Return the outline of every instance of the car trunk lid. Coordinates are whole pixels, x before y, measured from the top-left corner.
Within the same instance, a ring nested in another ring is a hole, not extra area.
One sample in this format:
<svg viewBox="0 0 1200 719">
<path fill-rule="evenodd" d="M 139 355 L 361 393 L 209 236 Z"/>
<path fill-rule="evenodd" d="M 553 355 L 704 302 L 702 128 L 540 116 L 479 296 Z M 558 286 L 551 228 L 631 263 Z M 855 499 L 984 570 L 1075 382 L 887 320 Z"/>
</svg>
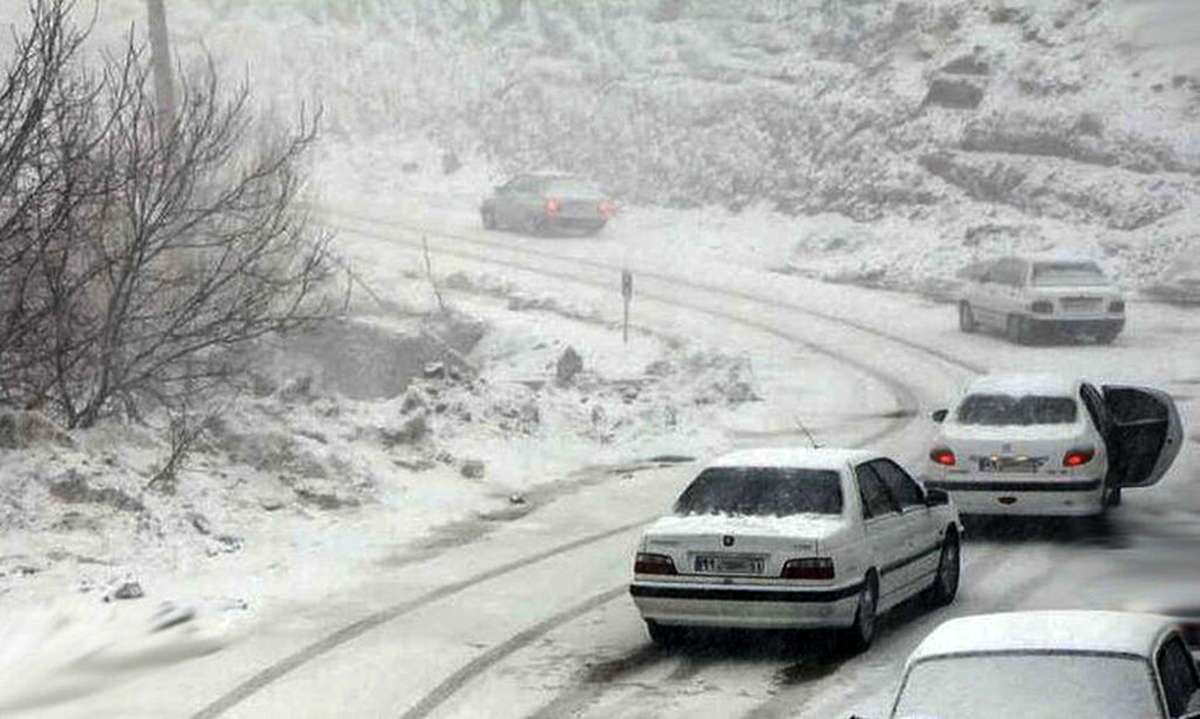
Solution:
<svg viewBox="0 0 1200 719">
<path fill-rule="evenodd" d="M 719 515 L 690 515 L 664 518 L 648 529 L 645 535 L 645 551 L 671 556 L 679 574 L 724 576 L 779 577 L 784 563 L 789 559 L 817 557 L 822 543 L 842 527 L 841 517 L 834 515 L 799 515 L 788 517 L 754 517 Z"/>
</svg>

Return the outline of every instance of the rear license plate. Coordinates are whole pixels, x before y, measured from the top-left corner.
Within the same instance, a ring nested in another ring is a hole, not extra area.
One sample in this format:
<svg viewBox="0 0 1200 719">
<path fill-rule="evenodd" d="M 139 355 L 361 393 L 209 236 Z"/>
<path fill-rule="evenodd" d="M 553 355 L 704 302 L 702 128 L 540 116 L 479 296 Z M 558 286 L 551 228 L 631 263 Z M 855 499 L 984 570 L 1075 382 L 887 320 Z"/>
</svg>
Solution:
<svg viewBox="0 0 1200 719">
<path fill-rule="evenodd" d="M 979 471 L 984 472 L 1035 474 L 1046 459 L 1042 458 L 984 457 L 979 459 Z"/>
<path fill-rule="evenodd" d="M 699 573 L 724 574 L 739 574 L 748 575 L 763 574 L 765 567 L 765 559 L 760 557 L 712 555 L 704 555 L 695 557 L 694 564 L 695 571 Z"/>
</svg>

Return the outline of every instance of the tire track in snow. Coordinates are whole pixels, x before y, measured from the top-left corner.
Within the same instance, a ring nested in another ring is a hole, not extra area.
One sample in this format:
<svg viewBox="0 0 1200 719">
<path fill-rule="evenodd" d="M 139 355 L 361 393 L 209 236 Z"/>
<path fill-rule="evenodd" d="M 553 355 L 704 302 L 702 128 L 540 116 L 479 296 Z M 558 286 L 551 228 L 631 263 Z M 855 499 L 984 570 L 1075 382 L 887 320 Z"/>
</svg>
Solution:
<svg viewBox="0 0 1200 719">
<path fill-rule="evenodd" d="M 646 524 L 656 517 L 650 517 L 606 532 L 579 539 L 444 586 L 359 619 L 263 669 L 194 714 L 194 719 L 210 719 L 217 717 L 303 665 L 395 619 L 484 582 Z M 902 381 L 847 355 L 815 344 L 803 337 L 737 314 L 681 301 L 673 297 L 642 291 L 641 296 L 760 331 L 838 361 L 890 388 L 900 408 L 887 424 L 858 443 L 866 446 L 901 430 L 915 419 L 918 407 L 914 392 Z M 471 661 L 413 706 L 436 708 L 473 678 L 497 662 L 560 625 L 617 598 L 621 592 L 609 597 L 610 589 L 568 609 L 529 629 Z M 749 293 L 696 283 L 659 273 L 642 273 L 649 277 L 711 295 L 733 297 L 813 317 L 892 341 L 975 374 L 983 370 L 932 348 L 857 323 L 789 303 L 770 300 Z M 607 288 L 608 284 L 575 273 L 550 271 L 544 268 L 459 249 L 430 247 L 429 252 L 459 257 L 491 265 L 507 267 L 587 286 Z M 425 233 L 491 248 L 603 269 L 620 269 L 617 265 L 505 247 L 460 235 Z M 405 241 L 356 228 L 332 226 L 408 246 L 417 252 L 425 249 L 419 241 Z M 400 225 L 401 229 L 419 234 L 422 230 Z M 369 224 L 390 224 L 368 219 Z"/>
<path fill-rule="evenodd" d="M 694 290 L 736 298 L 804 314 L 808 316 L 844 326 L 900 345 L 976 374 L 986 373 L 988 368 L 960 359 L 943 350 L 886 331 L 855 320 L 742 290 L 696 281 L 679 276 L 650 270 L 638 269 L 638 275 Z M 433 231 L 403 222 L 319 207 L 314 209 L 321 214 L 376 226 L 393 228 L 408 233 L 451 239 L 492 250 L 574 264 L 581 266 L 617 272 L 627 268 L 620 264 L 503 244 L 455 232 Z M 430 252 L 446 254 L 459 254 L 445 249 L 431 247 Z M 363 233 L 361 229 L 324 223 L 328 226 Z M 558 276 L 525 266 L 499 262 L 506 266 L 526 267 L 531 271 Z M 488 260 L 488 256 L 472 255 L 458 255 Z M 611 283 L 587 283 L 607 288 Z"/>
</svg>

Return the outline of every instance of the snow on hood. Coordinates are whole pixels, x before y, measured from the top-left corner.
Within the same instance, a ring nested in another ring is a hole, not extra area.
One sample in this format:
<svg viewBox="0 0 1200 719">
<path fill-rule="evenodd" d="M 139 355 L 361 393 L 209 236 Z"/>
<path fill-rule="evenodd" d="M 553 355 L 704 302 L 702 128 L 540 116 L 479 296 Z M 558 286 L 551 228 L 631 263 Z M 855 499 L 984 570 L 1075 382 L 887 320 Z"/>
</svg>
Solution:
<svg viewBox="0 0 1200 719">
<path fill-rule="evenodd" d="M 661 518 L 647 528 L 646 535 L 731 534 L 746 536 L 802 536 L 816 538 L 827 536 L 842 526 L 842 515 L 804 514 L 781 517 L 767 516 L 743 516 L 706 514 L 681 516 L 673 515 Z"/>
</svg>

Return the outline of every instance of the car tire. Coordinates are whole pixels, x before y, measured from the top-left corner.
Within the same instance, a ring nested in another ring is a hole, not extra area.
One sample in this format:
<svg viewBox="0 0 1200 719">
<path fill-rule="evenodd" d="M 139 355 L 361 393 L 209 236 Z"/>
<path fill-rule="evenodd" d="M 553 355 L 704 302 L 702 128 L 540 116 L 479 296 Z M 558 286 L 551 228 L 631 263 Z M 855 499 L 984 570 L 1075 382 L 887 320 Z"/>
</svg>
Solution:
<svg viewBox="0 0 1200 719">
<path fill-rule="evenodd" d="M 955 599 L 959 586 L 961 575 L 961 544 L 957 533 L 953 528 L 947 531 L 940 551 L 938 569 L 933 583 L 923 596 L 925 603 L 932 607 L 942 607 L 951 604 Z"/>
<path fill-rule="evenodd" d="M 497 224 L 494 210 L 489 208 L 485 208 L 481 210 L 481 219 L 483 227 L 488 230 L 492 230 L 497 229 L 498 225 Z"/>
<path fill-rule="evenodd" d="M 978 326 L 973 314 L 970 304 L 964 301 L 959 303 L 959 328 L 964 333 L 971 333 L 975 332 Z"/>
<path fill-rule="evenodd" d="M 859 654 L 869 649 L 875 637 L 877 626 L 877 614 L 879 594 L 878 583 L 874 570 L 865 577 L 859 596 L 853 624 L 839 632 L 837 639 L 838 648 L 845 654 L 854 655 Z"/>
<path fill-rule="evenodd" d="M 678 644 L 681 638 L 682 630 L 678 627 L 664 625 L 652 620 L 646 620 L 647 631 L 652 642 L 656 645 L 665 648 L 667 648 Z"/>
<path fill-rule="evenodd" d="M 1099 333 L 1096 337 L 1096 343 L 1103 345 L 1109 345 L 1113 343 L 1119 334 L 1119 331 L 1105 330 Z"/>
<path fill-rule="evenodd" d="M 1019 345 L 1025 345 L 1029 344 L 1030 338 L 1030 333 L 1028 320 L 1024 317 L 1019 315 L 1009 315 L 1007 319 L 1006 328 L 1006 336 L 1011 343 Z"/>
<path fill-rule="evenodd" d="M 537 236 L 541 236 L 547 234 L 547 225 L 546 220 L 543 216 L 537 215 L 531 215 L 524 221 L 524 229 L 527 234 Z"/>
<path fill-rule="evenodd" d="M 1114 487 L 1109 489 L 1104 499 L 1104 507 L 1109 508 L 1120 506 L 1122 502 L 1122 487 Z"/>
</svg>

